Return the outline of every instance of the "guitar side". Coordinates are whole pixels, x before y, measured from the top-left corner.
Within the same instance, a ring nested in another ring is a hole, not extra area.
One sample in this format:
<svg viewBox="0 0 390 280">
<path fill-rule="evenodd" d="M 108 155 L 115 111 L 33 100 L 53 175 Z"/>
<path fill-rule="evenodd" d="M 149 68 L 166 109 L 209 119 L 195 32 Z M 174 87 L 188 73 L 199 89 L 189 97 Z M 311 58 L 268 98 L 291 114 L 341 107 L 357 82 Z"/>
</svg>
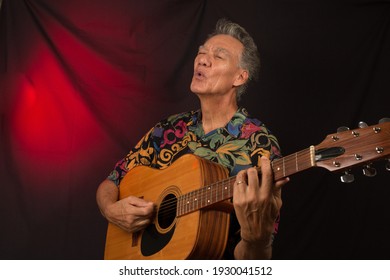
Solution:
<svg viewBox="0 0 390 280">
<path fill-rule="evenodd" d="M 156 218 L 152 224 L 143 231 L 136 234 L 128 234 L 111 223 L 108 228 L 106 242 L 105 259 L 220 259 L 226 247 L 229 225 L 229 212 L 233 206 L 225 201 L 233 196 L 233 189 L 234 177 L 228 178 L 228 173 L 226 169 L 219 165 L 192 155 L 184 155 L 169 167 L 163 170 L 157 170 L 146 167 L 137 167 L 133 169 L 124 177 L 120 186 L 120 199 L 131 195 L 153 201 L 158 207 Z M 315 167 L 323 167 L 332 172 L 341 171 L 347 172 L 342 177 L 342 182 L 353 182 L 348 173 L 349 168 L 362 165 L 367 176 L 373 176 L 374 172 L 371 166 L 372 162 L 382 159 L 387 160 L 386 169 L 390 171 L 390 123 L 387 118 L 384 122 L 374 125 L 328 135 L 323 142 L 282 158 L 276 159 L 271 163 L 275 180 Z M 174 204 L 175 211 L 168 216 L 162 215 L 162 209 Z"/>
<path fill-rule="evenodd" d="M 213 208 L 208 208 L 178 217 L 175 214 L 169 222 L 159 221 L 160 206 L 164 204 L 164 200 L 168 197 L 177 197 L 226 178 L 228 174 L 227 170 L 219 165 L 192 155 L 185 155 L 173 163 L 169 168 L 161 170 L 140 166 L 133 169 L 124 177 L 120 185 L 120 199 L 130 196 L 140 197 L 153 202 L 157 205 L 157 213 L 151 225 L 146 229 L 137 233 L 128 233 L 110 223 L 107 232 L 105 252 L 105 259 L 154 259 L 158 260 L 177 259 L 217 259 L 221 258 L 226 246 L 229 226 L 229 213 Z"/>
</svg>

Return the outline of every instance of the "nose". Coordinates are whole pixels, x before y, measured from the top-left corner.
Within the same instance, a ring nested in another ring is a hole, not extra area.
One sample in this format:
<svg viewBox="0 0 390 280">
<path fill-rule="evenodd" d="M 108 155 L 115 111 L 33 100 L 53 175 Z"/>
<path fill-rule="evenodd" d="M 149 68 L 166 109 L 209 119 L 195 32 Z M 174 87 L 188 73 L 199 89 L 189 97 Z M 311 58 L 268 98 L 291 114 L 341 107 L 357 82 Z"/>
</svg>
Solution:
<svg viewBox="0 0 390 280">
<path fill-rule="evenodd" d="M 197 59 L 198 61 L 198 65 L 206 66 L 207 67 L 211 66 L 211 61 L 207 54 L 199 54 Z"/>
</svg>

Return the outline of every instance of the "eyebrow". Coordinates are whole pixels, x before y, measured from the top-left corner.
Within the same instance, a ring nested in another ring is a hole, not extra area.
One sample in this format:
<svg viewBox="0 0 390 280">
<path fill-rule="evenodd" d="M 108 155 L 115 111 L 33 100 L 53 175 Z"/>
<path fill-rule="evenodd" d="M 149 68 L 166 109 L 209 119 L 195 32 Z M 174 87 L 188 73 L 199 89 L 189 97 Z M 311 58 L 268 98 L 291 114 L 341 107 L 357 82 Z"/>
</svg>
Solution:
<svg viewBox="0 0 390 280">
<path fill-rule="evenodd" d="M 215 53 L 223 53 L 227 55 L 230 55 L 231 54 L 227 49 L 219 47 L 220 48 L 216 48 Z M 206 46 L 202 45 L 200 46 L 199 47 L 199 52 L 201 49 L 205 49 L 205 47 Z"/>
<path fill-rule="evenodd" d="M 205 49 L 204 45 L 200 45 L 198 49 L 200 52 L 201 49 Z"/>
<path fill-rule="evenodd" d="M 217 48 L 216 51 L 216 53 L 223 53 L 227 55 L 230 55 L 230 53 L 227 49 L 223 48 Z"/>
</svg>

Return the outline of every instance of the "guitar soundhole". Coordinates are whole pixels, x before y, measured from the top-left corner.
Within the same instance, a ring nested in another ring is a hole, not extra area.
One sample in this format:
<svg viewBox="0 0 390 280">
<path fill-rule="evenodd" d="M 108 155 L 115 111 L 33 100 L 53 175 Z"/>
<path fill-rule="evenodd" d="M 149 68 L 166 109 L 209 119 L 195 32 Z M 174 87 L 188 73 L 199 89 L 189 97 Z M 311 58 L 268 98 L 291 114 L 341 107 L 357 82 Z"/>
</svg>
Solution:
<svg viewBox="0 0 390 280">
<path fill-rule="evenodd" d="M 173 194 L 168 194 L 162 201 L 157 214 L 157 220 L 158 224 L 161 229 L 166 229 L 170 227 L 174 221 L 176 217 L 177 201 L 177 197 Z"/>
</svg>

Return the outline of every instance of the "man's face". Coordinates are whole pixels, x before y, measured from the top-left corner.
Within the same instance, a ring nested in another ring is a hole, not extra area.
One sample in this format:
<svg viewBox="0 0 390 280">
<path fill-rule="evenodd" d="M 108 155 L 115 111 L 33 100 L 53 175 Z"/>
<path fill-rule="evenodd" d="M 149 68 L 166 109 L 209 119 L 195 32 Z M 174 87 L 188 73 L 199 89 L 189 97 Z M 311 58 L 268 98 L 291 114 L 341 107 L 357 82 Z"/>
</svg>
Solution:
<svg viewBox="0 0 390 280">
<path fill-rule="evenodd" d="M 199 47 L 199 51 L 194 61 L 194 73 L 190 87 L 192 92 L 202 95 L 204 94 L 223 95 L 230 91 L 234 88 L 244 83 L 247 79 L 243 80 L 243 74 L 244 70 L 239 67 L 239 58 L 243 50 L 243 46 L 241 42 L 234 38 L 228 35 L 216 35 L 207 40 L 204 45 Z"/>
</svg>

